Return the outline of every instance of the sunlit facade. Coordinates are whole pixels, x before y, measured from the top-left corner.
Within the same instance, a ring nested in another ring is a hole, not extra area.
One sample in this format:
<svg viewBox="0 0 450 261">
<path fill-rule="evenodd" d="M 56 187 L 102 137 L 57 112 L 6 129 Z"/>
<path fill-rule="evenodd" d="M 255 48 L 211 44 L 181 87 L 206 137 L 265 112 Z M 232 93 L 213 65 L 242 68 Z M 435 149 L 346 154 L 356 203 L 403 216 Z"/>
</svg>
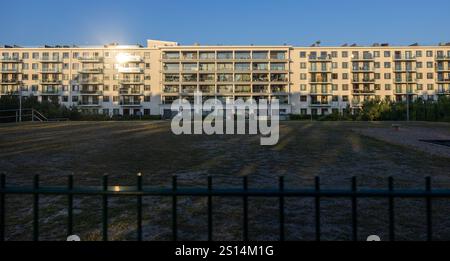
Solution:
<svg viewBox="0 0 450 261">
<path fill-rule="evenodd" d="M 407 99 L 437 100 L 440 95 L 450 95 L 450 45 L 426 46 L 400 46 L 376 45 L 368 47 L 354 46 L 328 47 L 258 46 L 181 46 L 174 42 L 148 40 L 147 47 L 136 46 L 108 45 L 96 47 L 56 46 L 46 46 L 38 48 L 27 48 L 15 46 L 0 47 L 1 64 L 0 95 L 11 95 L 34 96 L 41 100 L 51 100 L 69 107 L 76 107 L 86 113 L 116 115 L 169 115 L 171 103 L 180 97 L 193 102 L 194 91 L 202 91 L 204 98 L 216 98 L 224 102 L 252 98 L 256 100 L 277 98 L 280 102 L 282 114 L 315 114 L 320 115 L 359 109 L 364 101 L 370 99 L 400 101 Z"/>
</svg>

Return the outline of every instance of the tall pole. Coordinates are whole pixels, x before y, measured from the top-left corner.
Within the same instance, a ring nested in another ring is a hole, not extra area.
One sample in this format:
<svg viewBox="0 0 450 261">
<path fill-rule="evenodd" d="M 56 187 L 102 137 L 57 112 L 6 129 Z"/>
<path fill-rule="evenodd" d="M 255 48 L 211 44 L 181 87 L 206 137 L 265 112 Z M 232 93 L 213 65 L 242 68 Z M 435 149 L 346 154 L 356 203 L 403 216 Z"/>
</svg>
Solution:
<svg viewBox="0 0 450 261">
<path fill-rule="evenodd" d="M 22 122 L 22 92 L 20 84 L 19 87 L 19 122 Z"/>
<path fill-rule="evenodd" d="M 409 94 L 408 92 L 406 96 L 407 100 L 407 121 L 409 122 L 410 121 L 409 108 Z"/>
</svg>

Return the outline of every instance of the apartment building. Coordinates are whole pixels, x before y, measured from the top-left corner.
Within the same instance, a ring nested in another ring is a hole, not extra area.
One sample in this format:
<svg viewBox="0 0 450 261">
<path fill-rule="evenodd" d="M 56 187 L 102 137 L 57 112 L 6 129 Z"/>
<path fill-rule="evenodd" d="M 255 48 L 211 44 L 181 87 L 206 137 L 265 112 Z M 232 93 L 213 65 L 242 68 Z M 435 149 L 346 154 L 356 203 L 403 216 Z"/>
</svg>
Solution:
<svg viewBox="0 0 450 261">
<path fill-rule="evenodd" d="M 0 95 L 34 96 L 41 100 L 58 102 L 68 107 L 76 107 L 86 113 L 117 115 L 169 115 L 172 102 L 180 98 L 193 102 L 195 91 L 201 91 L 205 99 L 215 98 L 223 102 L 229 102 L 239 99 L 279 99 L 282 114 L 315 114 L 320 115 L 360 109 L 364 101 L 371 99 L 398 101 L 421 98 L 427 100 L 437 100 L 440 95 L 450 95 L 450 45 L 424 46 L 400 46 L 376 45 L 368 47 L 356 46 L 327 47 L 261 46 L 181 46 L 175 42 L 148 40 L 147 47 L 118 45 L 114 44 L 92 47 L 64 46 L 46 46 L 38 48 L 26 48 L 15 46 L 0 47 L 1 64 Z"/>
</svg>

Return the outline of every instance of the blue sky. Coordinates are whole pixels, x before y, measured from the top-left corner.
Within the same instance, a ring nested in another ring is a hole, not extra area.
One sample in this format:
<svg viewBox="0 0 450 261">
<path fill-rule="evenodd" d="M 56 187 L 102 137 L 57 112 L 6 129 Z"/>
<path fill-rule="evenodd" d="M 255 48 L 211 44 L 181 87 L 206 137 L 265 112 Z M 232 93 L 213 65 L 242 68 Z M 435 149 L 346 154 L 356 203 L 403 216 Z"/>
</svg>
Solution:
<svg viewBox="0 0 450 261">
<path fill-rule="evenodd" d="M 146 38 L 177 41 L 183 44 L 191 44 L 197 42 L 203 44 L 276 44 L 309 45 L 319 39 L 323 45 L 338 45 L 345 43 L 370 44 L 376 42 L 388 42 L 392 44 L 408 44 L 416 42 L 423 44 L 435 44 L 439 42 L 450 42 L 450 0 L 429 0 L 425 1 L 413 0 L 319 0 L 315 1 L 293 0 L 158 0 L 80 0 L 76 1 L 46 0 L 33 1 L 19 0 L 10 1 L 0 0 L 1 13 L 0 20 L 0 44 L 38 45 L 47 44 L 68 44 L 89 45 L 116 42 L 124 44 L 145 43 Z"/>
</svg>

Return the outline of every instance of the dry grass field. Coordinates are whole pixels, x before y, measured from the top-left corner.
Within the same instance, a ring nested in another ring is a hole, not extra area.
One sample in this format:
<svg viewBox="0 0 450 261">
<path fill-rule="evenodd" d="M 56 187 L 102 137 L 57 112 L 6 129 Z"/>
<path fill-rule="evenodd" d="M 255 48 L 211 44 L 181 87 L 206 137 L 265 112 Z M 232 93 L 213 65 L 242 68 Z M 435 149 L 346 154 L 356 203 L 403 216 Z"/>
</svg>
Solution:
<svg viewBox="0 0 450 261">
<path fill-rule="evenodd" d="M 449 147 L 428 144 L 424 150 L 414 142 L 424 133 L 425 138 L 437 138 L 450 137 L 450 123 L 403 123 L 400 132 L 395 132 L 388 123 L 332 122 L 281 122 L 280 141 L 276 146 L 260 147 L 259 136 L 242 135 L 204 136 L 176 136 L 171 134 L 169 122 L 66 122 L 40 124 L 0 125 L 0 172 L 7 174 L 7 185 L 30 186 L 34 174 L 41 174 L 41 183 L 47 186 L 66 185 L 67 175 L 74 174 L 76 186 L 99 186 L 103 174 L 109 174 L 112 185 L 135 185 L 136 173 L 143 173 L 145 186 L 170 187 L 172 174 L 179 176 L 179 187 L 205 187 L 208 174 L 213 176 L 215 188 L 241 187 L 241 176 L 248 176 L 251 188 L 276 188 L 278 176 L 285 176 L 286 188 L 312 188 L 315 175 L 321 177 L 323 188 L 349 188 L 351 176 L 356 176 L 360 188 L 386 188 L 388 176 L 394 176 L 396 188 L 423 188 L 426 175 L 433 177 L 433 187 L 450 188 L 450 168 Z M 180 197 L 179 202 L 179 236 L 181 240 L 205 240 L 207 235 L 206 198 Z M 349 240 L 351 236 L 351 215 L 350 200 L 322 199 L 322 239 L 327 240 Z M 396 231 L 398 240 L 423 240 L 425 236 L 425 205 L 423 200 L 399 199 L 396 203 Z M 251 199 L 249 203 L 250 240 L 278 240 L 277 199 Z M 144 240 L 171 240 L 171 198 L 145 197 L 144 202 Z M 288 240 L 314 240 L 314 212 L 312 199 L 290 198 L 286 200 L 286 236 Z M 214 240 L 241 240 L 242 199 L 214 198 Z M 7 196 L 7 240 L 30 240 L 32 235 L 32 196 Z M 101 238 L 101 198 L 84 196 L 75 199 L 75 232 L 84 240 L 97 240 Z M 66 236 L 65 197 L 43 196 L 41 200 L 41 240 L 64 240 Z M 386 239 L 388 235 L 387 199 L 360 199 L 359 204 L 359 233 L 362 239 L 374 233 Z M 135 240 L 135 199 L 114 197 L 111 201 L 110 232 L 112 240 Z M 438 199 L 433 204 L 434 235 L 436 239 L 450 239 L 450 202 Z"/>
</svg>

